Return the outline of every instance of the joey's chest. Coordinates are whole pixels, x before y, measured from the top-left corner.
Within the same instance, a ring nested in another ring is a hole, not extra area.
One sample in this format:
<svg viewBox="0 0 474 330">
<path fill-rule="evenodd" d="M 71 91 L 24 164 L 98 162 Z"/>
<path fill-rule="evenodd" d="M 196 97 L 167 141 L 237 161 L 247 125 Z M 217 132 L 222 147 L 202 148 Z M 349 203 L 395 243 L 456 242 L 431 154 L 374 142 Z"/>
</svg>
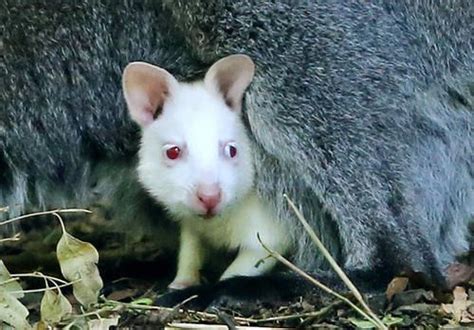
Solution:
<svg viewBox="0 0 474 330">
<path fill-rule="evenodd" d="M 257 232 L 268 241 L 282 241 L 283 232 L 278 227 L 274 220 L 273 213 L 259 201 L 254 194 L 250 194 L 238 205 L 225 214 L 211 219 L 197 218 L 186 219 L 181 222 L 182 229 L 186 230 L 201 241 L 205 245 L 216 248 L 231 249 L 236 249 L 243 246 L 250 248 L 259 248 L 260 244 L 257 239 Z"/>
<path fill-rule="evenodd" d="M 240 247 L 240 237 L 236 224 L 237 219 L 218 217 L 220 218 L 206 219 L 194 219 L 182 225 L 189 227 L 187 228 L 203 242 L 206 245 L 216 248 L 232 249 Z"/>
</svg>

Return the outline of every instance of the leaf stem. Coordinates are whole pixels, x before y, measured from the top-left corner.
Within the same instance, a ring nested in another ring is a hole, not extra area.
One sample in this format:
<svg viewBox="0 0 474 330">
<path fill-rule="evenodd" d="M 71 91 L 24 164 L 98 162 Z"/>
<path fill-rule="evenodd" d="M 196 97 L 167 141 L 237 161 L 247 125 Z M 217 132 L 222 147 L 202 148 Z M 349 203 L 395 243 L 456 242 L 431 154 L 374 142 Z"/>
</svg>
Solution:
<svg viewBox="0 0 474 330">
<path fill-rule="evenodd" d="M 58 213 L 92 213 L 92 211 L 85 209 L 76 209 L 72 208 L 74 209 L 58 209 L 33 213 L 20 216 L 7 220 L 0 222 L 0 226 L 4 225 L 24 219 L 38 216 L 51 214 Z"/>
<path fill-rule="evenodd" d="M 295 213 L 297 217 L 302 224 L 312 240 L 331 266 L 341 279 L 351 291 L 370 317 L 369 319 L 378 327 L 382 329 L 388 329 L 385 325 L 378 317 L 370 308 L 364 300 L 362 295 L 334 259 L 326 248 L 319 239 L 314 231 L 299 210 L 288 196 L 285 193 L 284 196 L 288 203 Z"/>
</svg>

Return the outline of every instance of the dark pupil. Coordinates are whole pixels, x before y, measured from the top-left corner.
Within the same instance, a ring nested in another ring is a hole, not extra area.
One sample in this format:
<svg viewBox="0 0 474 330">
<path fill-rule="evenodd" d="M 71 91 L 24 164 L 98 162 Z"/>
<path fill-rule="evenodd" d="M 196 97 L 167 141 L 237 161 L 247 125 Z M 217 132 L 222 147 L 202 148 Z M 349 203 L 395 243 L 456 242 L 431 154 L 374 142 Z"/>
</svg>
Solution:
<svg viewBox="0 0 474 330">
<path fill-rule="evenodd" d="M 237 151 L 235 147 L 234 146 L 230 146 L 230 155 L 232 158 L 236 156 Z"/>
</svg>

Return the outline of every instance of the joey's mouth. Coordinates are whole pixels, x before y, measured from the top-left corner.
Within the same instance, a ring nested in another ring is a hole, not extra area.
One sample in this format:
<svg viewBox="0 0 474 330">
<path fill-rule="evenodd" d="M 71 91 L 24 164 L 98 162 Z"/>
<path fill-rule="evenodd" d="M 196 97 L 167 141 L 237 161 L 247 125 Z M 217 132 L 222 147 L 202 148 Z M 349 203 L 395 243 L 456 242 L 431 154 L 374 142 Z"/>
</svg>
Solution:
<svg viewBox="0 0 474 330">
<path fill-rule="evenodd" d="M 224 207 L 223 203 L 218 203 L 220 204 L 213 206 L 215 207 L 206 207 L 200 203 L 194 203 L 194 204 L 191 208 L 191 209 L 195 216 L 196 216 L 203 219 L 208 220 L 218 216 L 224 211 Z"/>
<path fill-rule="evenodd" d="M 199 216 L 200 217 L 206 220 L 212 219 L 213 218 L 218 215 L 219 212 L 217 210 L 213 209 L 209 209 L 208 211 L 202 212 L 198 214 Z"/>
<path fill-rule="evenodd" d="M 215 215 L 214 213 L 210 211 L 211 212 L 207 212 L 207 213 L 202 215 L 201 217 L 204 219 L 208 220 L 213 218 Z"/>
</svg>

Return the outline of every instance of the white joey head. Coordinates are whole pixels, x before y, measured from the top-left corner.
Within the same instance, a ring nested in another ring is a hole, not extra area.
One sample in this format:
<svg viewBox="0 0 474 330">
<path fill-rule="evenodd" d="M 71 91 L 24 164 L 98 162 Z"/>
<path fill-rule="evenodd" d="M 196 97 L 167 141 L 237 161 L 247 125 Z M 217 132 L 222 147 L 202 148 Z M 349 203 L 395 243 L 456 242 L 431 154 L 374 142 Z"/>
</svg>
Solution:
<svg viewBox="0 0 474 330">
<path fill-rule="evenodd" d="M 213 64 L 206 74 L 204 80 L 196 83 L 179 83 L 168 71 L 153 65 L 141 62 L 130 63 L 125 69 L 123 75 L 123 90 L 131 118 L 142 127 L 142 142 L 140 147 L 138 172 L 140 180 L 149 192 L 172 213 L 179 217 L 191 217 L 195 216 L 212 217 L 226 211 L 251 190 L 253 183 L 253 169 L 251 151 L 246 131 L 241 119 L 241 109 L 243 96 L 254 75 L 255 65 L 247 55 L 231 55 L 220 60 Z"/>
</svg>

